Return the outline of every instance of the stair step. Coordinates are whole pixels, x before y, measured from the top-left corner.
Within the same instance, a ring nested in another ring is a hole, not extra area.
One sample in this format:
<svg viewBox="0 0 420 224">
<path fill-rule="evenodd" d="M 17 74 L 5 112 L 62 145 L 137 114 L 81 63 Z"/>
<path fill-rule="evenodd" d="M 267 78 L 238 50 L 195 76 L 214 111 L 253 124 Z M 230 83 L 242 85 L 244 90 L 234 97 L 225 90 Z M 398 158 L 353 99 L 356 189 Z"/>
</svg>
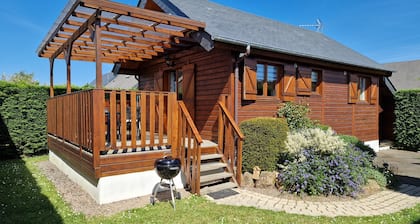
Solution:
<svg viewBox="0 0 420 224">
<path fill-rule="evenodd" d="M 204 195 L 215 192 L 223 190 L 228 189 L 236 188 L 238 186 L 235 183 L 231 182 L 227 182 L 223 183 L 215 185 L 209 187 L 205 187 L 200 190 L 200 194 L 203 195 Z"/>
<path fill-rule="evenodd" d="M 226 163 L 218 162 L 211 162 L 207 163 L 202 163 L 200 169 L 201 172 L 205 172 L 207 171 L 214 170 L 222 168 L 224 168 L 228 165 Z"/>
<path fill-rule="evenodd" d="M 208 175 L 201 176 L 200 180 L 200 184 L 205 183 L 217 181 L 232 177 L 233 175 L 231 173 L 225 172 L 219 172 L 221 173 L 217 173 Z"/>
<path fill-rule="evenodd" d="M 206 160 L 221 159 L 222 157 L 222 155 L 220 154 L 206 154 L 201 156 L 201 161 Z"/>
</svg>

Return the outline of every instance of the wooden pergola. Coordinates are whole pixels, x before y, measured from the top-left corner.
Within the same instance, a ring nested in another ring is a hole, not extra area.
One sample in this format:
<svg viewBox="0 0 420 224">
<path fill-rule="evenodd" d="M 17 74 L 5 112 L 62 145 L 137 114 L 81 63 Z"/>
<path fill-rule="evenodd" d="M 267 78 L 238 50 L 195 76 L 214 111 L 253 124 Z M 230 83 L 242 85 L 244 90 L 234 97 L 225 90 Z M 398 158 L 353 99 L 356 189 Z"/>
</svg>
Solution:
<svg viewBox="0 0 420 224">
<path fill-rule="evenodd" d="M 106 0 L 70 0 L 55 25 L 41 44 L 38 50 L 38 56 L 50 59 L 50 96 L 54 97 L 53 84 L 53 69 L 55 59 L 65 59 L 67 70 L 67 93 L 71 93 L 71 60 L 96 62 L 96 88 L 102 88 L 102 63 L 115 63 L 129 61 L 144 61 L 163 54 L 164 52 L 182 49 L 196 43 L 190 36 L 193 32 L 202 30 L 206 27 L 204 23 L 181 17 L 130 6 Z"/>
</svg>

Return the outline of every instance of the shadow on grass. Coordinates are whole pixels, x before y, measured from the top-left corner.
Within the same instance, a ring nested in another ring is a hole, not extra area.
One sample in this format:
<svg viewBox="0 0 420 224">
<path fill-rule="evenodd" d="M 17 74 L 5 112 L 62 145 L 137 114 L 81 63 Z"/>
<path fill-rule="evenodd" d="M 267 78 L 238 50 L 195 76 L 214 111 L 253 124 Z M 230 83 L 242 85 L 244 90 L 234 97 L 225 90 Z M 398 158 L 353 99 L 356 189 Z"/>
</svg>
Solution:
<svg viewBox="0 0 420 224">
<path fill-rule="evenodd" d="M 0 161 L 2 160 L 11 159 L 15 159 L 19 158 L 20 154 L 17 149 L 11 137 L 7 126 L 4 122 L 2 117 L 0 113 Z"/>
<path fill-rule="evenodd" d="M 47 197 L 41 192 L 41 188 L 38 186 L 34 176 L 27 168 L 24 161 L 21 159 L 0 161 L 0 219 L 2 224 L 11 223 L 63 223 L 63 221 L 58 213 Z"/>
</svg>

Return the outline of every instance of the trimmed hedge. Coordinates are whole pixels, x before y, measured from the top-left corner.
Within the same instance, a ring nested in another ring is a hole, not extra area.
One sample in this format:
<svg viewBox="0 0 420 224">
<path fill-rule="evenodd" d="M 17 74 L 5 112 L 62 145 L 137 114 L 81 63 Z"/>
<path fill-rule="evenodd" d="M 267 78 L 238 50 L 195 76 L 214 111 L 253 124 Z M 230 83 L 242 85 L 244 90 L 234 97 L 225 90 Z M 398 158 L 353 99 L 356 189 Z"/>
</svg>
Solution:
<svg viewBox="0 0 420 224">
<path fill-rule="evenodd" d="M 252 172 L 254 166 L 259 166 L 262 170 L 269 171 L 273 171 L 277 170 L 277 163 L 280 157 L 280 153 L 285 151 L 285 142 L 289 129 L 285 120 L 286 119 L 272 118 L 256 118 L 244 121 L 240 125 L 241 130 L 245 136 L 243 147 L 243 170 L 245 171 Z"/>
<path fill-rule="evenodd" d="M 19 83 L 13 83 L 4 81 L 0 81 L 0 135 L 0 159 L 5 159 L 14 158 L 22 154 L 29 155 L 34 155 L 47 152 L 46 123 L 46 102 L 49 97 L 49 87 L 45 86 L 31 85 Z M 66 90 L 64 86 L 55 87 L 55 95 L 64 94 Z M 82 89 L 75 86 L 74 91 Z"/>
<path fill-rule="evenodd" d="M 395 116 L 396 118 L 394 128 L 395 142 L 397 146 L 403 149 L 416 151 L 420 151 L 420 114 L 419 110 L 420 106 L 420 88 L 415 90 L 410 90 L 398 91 L 395 95 Z"/>
</svg>

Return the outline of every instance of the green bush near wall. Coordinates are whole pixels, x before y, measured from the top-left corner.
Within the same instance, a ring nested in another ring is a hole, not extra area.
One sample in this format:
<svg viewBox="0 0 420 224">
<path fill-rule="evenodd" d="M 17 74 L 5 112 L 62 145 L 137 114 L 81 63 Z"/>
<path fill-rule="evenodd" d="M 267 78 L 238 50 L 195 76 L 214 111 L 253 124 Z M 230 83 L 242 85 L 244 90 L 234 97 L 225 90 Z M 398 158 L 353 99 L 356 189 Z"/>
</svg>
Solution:
<svg viewBox="0 0 420 224">
<path fill-rule="evenodd" d="M 46 103 L 49 96 L 49 87 L 45 86 L 33 85 L 21 83 L 13 83 L 0 80 L 0 159 L 5 159 L 14 158 L 22 154 L 27 155 L 35 155 L 47 152 L 46 125 L 47 118 L 46 111 Z M 55 88 L 55 95 L 59 95 L 64 94 L 66 90 L 64 86 L 59 86 Z M 72 90 L 79 90 L 82 88 L 76 87 Z"/>
<path fill-rule="evenodd" d="M 277 165 L 281 152 L 285 152 L 285 142 L 289 129 L 285 119 L 277 118 L 256 118 L 244 121 L 240 125 L 241 130 L 245 136 L 245 139 L 243 145 L 243 170 L 245 171 L 252 172 L 254 166 L 259 166 L 262 170 L 269 171 L 273 171 L 277 170 Z"/>
<path fill-rule="evenodd" d="M 420 151 L 420 88 L 415 90 L 408 90 L 398 91 L 395 95 L 395 116 L 396 118 L 394 128 L 395 142 L 397 146 L 403 149 L 416 151 Z"/>
</svg>

